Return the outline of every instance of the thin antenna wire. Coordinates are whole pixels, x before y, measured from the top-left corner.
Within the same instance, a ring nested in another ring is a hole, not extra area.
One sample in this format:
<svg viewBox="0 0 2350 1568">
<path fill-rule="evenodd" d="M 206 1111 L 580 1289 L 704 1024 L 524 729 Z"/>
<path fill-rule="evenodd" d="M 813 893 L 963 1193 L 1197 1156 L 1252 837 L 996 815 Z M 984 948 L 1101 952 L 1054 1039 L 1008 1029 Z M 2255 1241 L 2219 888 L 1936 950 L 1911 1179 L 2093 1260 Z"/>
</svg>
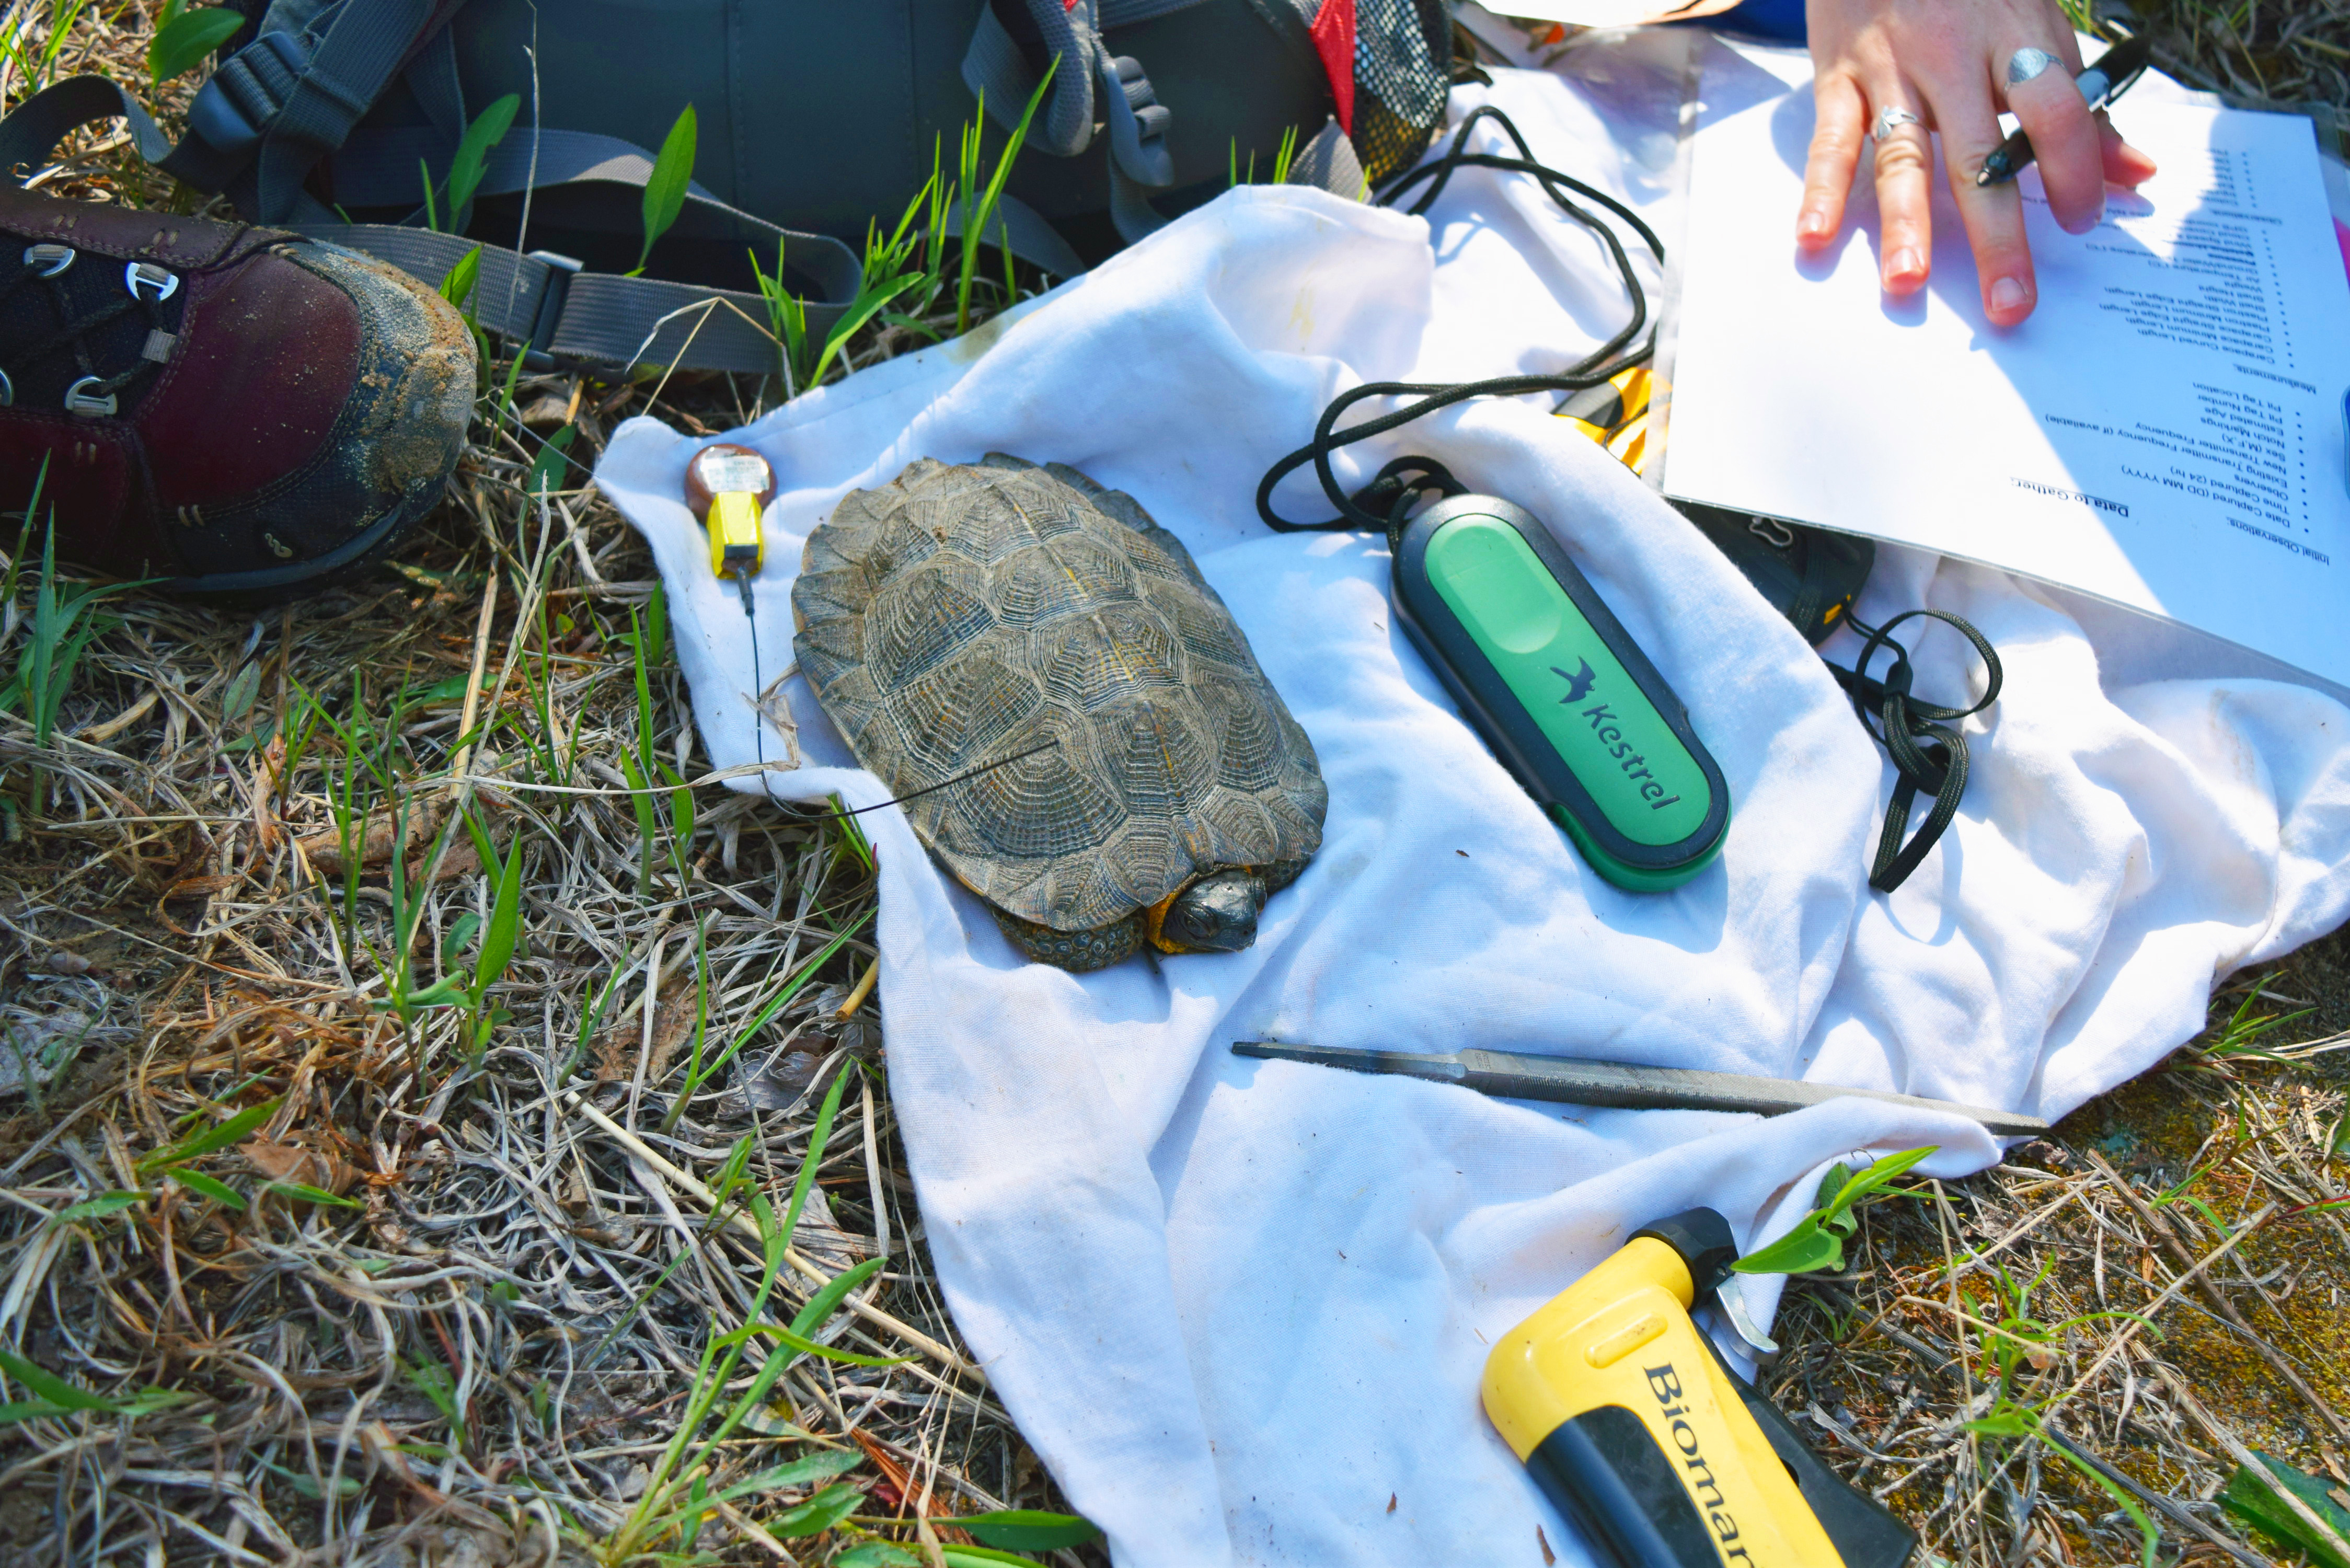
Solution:
<svg viewBox="0 0 2350 1568">
<path fill-rule="evenodd" d="M 764 730 L 768 720 L 761 705 L 765 694 L 753 596 L 752 576 L 747 574 L 738 574 L 737 581 L 749 628 L 754 668 L 753 712 L 758 763 L 763 789 L 771 804 L 782 805 L 774 794 L 768 776 L 764 753 Z"/>
<path fill-rule="evenodd" d="M 936 784 L 869 806 L 849 810 L 817 813 L 820 817 L 848 817 L 901 804 L 956 784 L 1049 749 L 1058 743 L 1058 737 L 1048 737 L 1045 741 L 1027 750 L 985 764 Z"/>
</svg>

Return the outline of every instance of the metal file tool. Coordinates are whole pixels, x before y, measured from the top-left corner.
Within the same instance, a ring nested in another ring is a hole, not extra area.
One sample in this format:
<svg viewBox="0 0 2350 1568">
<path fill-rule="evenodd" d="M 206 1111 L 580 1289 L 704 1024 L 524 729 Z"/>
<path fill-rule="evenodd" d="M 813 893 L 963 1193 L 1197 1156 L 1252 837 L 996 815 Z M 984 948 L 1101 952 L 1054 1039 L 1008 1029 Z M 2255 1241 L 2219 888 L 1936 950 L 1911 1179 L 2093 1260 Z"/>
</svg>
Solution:
<svg viewBox="0 0 2350 1568">
<path fill-rule="evenodd" d="M 1392 1074 L 1457 1085 L 1492 1096 L 1568 1103 L 1601 1107 L 1700 1109 L 1776 1116 L 1842 1097 L 1854 1097 L 1967 1116 L 1998 1137 L 2028 1137 L 2047 1134 L 2050 1124 L 2037 1117 L 1934 1099 L 1801 1081 L 1473 1049 L 1443 1054 L 1310 1045 L 1266 1041 L 1239 1041 L 1230 1047 L 1236 1055 L 1293 1061 L 1368 1073 Z"/>
</svg>

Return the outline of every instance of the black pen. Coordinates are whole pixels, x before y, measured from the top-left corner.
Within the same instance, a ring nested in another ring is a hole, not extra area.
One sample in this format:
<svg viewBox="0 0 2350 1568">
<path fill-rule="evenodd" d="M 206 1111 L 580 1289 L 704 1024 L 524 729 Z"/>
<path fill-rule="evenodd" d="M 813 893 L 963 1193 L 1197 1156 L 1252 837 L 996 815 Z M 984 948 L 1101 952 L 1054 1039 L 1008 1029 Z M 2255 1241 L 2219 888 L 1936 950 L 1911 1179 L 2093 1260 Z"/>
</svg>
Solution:
<svg viewBox="0 0 2350 1568">
<path fill-rule="evenodd" d="M 2074 79 L 2092 115 L 2105 109 L 2137 79 L 2147 65 L 2151 44 L 2143 33 L 2123 38 Z M 1978 187 L 2010 182 L 2035 158 L 2028 135 L 2019 128 L 1988 156 L 1975 180 Z"/>
</svg>

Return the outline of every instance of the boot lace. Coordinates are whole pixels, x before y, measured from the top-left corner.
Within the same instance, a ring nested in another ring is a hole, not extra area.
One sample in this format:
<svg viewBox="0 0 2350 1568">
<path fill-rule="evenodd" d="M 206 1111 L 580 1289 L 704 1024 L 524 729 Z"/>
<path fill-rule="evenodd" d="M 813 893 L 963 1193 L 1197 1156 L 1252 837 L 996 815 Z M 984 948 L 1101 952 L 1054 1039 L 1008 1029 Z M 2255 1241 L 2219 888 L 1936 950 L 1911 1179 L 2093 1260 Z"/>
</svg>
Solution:
<svg viewBox="0 0 2350 1568">
<path fill-rule="evenodd" d="M 55 329 L 10 357 L 19 373 L 68 348 L 80 376 L 65 392 L 64 408 L 83 417 L 111 417 L 118 411 L 120 394 L 168 361 L 177 338 L 167 327 L 163 306 L 180 288 L 180 276 L 153 263 L 135 261 L 124 265 L 122 296 L 77 314 L 63 275 L 81 259 L 78 252 L 62 244 L 44 243 L 26 247 L 16 274 L 0 285 L 0 309 L 27 286 L 38 289 L 48 296 Z M 127 367 L 102 373 L 89 348 L 90 338 L 133 313 L 144 316 L 149 330 L 140 353 Z M 15 387 L 5 368 L 0 368 L 0 407 L 15 403 Z"/>
</svg>

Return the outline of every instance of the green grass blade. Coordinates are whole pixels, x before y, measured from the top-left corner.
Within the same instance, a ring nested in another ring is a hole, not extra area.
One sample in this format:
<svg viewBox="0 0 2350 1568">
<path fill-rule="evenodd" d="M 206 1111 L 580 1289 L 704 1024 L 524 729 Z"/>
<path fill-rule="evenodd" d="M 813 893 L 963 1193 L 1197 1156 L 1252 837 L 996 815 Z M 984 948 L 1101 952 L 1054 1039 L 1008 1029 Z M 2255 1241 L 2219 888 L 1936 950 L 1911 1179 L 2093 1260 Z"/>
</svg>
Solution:
<svg viewBox="0 0 2350 1568">
<path fill-rule="evenodd" d="M 489 150 L 500 143 L 514 123 L 521 101 L 518 94 L 507 94 L 488 105 L 468 127 L 452 159 L 448 186 L 450 213 L 452 223 L 456 225 L 484 176 L 484 163 Z"/>
<path fill-rule="evenodd" d="M 439 294 L 452 306 L 463 312 L 466 307 L 477 286 L 483 252 L 481 246 L 476 245 L 466 253 L 445 276 L 439 287 Z"/>
<path fill-rule="evenodd" d="M 115 1412 L 121 1402 L 84 1390 L 14 1353 L 0 1349 L 0 1369 L 52 1405 L 72 1409 Z"/>
<path fill-rule="evenodd" d="M 1059 60 L 1057 55 L 1047 67 L 1002 150 L 993 175 L 975 204 L 966 200 L 962 236 L 961 273 L 957 296 L 957 334 L 970 330 L 970 298 L 976 274 L 978 254 L 1002 197 L 1002 193 L 1034 116 L 1051 86 Z M 979 138 L 976 124 L 966 130 L 963 187 L 968 193 L 976 179 Z M 983 97 L 978 111 L 983 122 L 984 104 Z"/>
<path fill-rule="evenodd" d="M 822 1533 L 855 1510 L 864 1500 L 864 1492 L 854 1487 L 840 1485 L 827 1488 L 807 1501 L 764 1521 L 763 1527 L 772 1534 L 785 1538 L 811 1536 Z"/>
<path fill-rule="evenodd" d="M 1101 1539 L 1100 1528 L 1080 1516 L 1034 1510 L 1009 1510 L 956 1517 L 954 1522 L 986 1546 L 1016 1551 L 1051 1551 L 1070 1548 Z"/>
<path fill-rule="evenodd" d="M 103 1193 L 95 1198 L 73 1204 L 51 1216 L 48 1224 L 56 1226 L 109 1217 L 147 1199 L 149 1195 L 143 1192 L 117 1190 Z"/>
<path fill-rule="evenodd" d="M 793 1191 L 780 1231 L 780 1244 L 787 1248 L 795 1231 L 796 1223 L 822 1159 L 847 1083 L 857 1070 L 853 1061 L 841 1065 L 822 1104 L 809 1137 L 808 1146 L 795 1181 Z"/>
<path fill-rule="evenodd" d="M 817 1453 L 759 1473 L 711 1495 L 706 1501 L 711 1505 L 761 1492 L 775 1491 L 816 1480 L 827 1480 L 865 1462 L 862 1455 L 857 1451 Z"/>
<path fill-rule="evenodd" d="M 169 1168 L 215 1151 L 244 1139 L 269 1119 L 278 1108 L 280 1100 L 274 1098 L 247 1108 L 200 1134 L 164 1149 L 149 1154 L 137 1162 L 137 1168 L 143 1172 Z"/>
<path fill-rule="evenodd" d="M 698 1092 L 700 1084 L 725 1068 L 774 1015 L 815 977 L 823 965 L 873 919 L 877 909 L 869 907 L 855 922 L 838 934 L 800 968 L 735 1036 L 723 1051 L 700 1070 L 698 1077 L 690 1078 L 685 1098 Z"/>
<path fill-rule="evenodd" d="M 886 1266 L 887 1258 L 875 1257 L 858 1264 L 837 1276 L 818 1291 L 795 1318 L 789 1327 L 795 1335 L 808 1336 L 830 1318 L 851 1291 Z"/>
<path fill-rule="evenodd" d="M 643 242 L 639 261 L 629 275 L 641 275 L 655 243 L 673 225 L 682 210 L 696 160 L 697 121 L 693 105 L 685 106 L 662 143 L 643 192 L 641 202 Z"/>
<path fill-rule="evenodd" d="M 157 28 L 148 48 L 148 63 L 151 80 L 157 87 L 192 69 L 244 27 L 245 19 L 239 12 L 222 6 L 183 13 Z M 53 33 L 53 39 L 61 40 L 66 27 L 59 26 Z"/>
<path fill-rule="evenodd" d="M 189 1189 L 235 1210 L 242 1211 L 246 1208 L 246 1200 L 233 1189 L 218 1179 L 201 1172 L 184 1169 L 174 1169 L 169 1172 L 172 1179 Z"/>
<path fill-rule="evenodd" d="M 491 987 L 501 981 L 515 950 L 520 929 L 521 910 L 520 889 L 523 840 L 518 833 L 503 861 L 491 914 L 484 931 L 480 951 L 474 967 L 475 978 L 473 989 L 476 1001 Z"/>
</svg>

